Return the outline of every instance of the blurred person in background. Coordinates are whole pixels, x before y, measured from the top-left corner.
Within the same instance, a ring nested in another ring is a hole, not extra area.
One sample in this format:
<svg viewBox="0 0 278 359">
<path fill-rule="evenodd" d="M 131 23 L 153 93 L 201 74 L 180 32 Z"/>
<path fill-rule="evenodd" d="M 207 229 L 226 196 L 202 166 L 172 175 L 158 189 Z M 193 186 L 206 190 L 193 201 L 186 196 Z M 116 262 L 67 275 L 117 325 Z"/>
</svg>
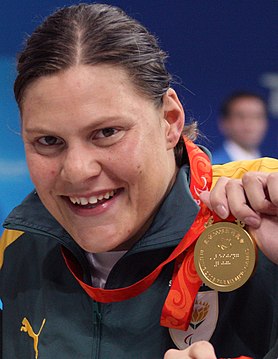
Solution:
<svg viewBox="0 0 278 359">
<path fill-rule="evenodd" d="M 255 93 L 246 91 L 233 92 L 229 97 L 224 100 L 220 108 L 219 128 L 220 132 L 224 135 L 225 139 L 221 146 L 212 152 L 213 164 L 221 164 L 232 161 L 254 159 L 263 156 L 260 150 L 260 146 L 265 136 L 268 127 L 267 106 L 265 100 L 259 95 Z"/>
</svg>

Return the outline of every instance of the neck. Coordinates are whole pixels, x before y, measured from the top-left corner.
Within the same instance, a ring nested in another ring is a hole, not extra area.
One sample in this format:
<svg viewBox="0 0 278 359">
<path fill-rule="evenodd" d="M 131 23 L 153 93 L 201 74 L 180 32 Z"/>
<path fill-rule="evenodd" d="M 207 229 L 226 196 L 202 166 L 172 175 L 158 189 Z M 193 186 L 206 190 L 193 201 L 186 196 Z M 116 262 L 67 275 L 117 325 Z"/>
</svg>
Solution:
<svg viewBox="0 0 278 359">
<path fill-rule="evenodd" d="M 161 205 L 169 193 L 173 186 L 175 182 L 179 168 L 176 165 L 175 168 L 174 174 L 171 179 L 167 188 L 167 189 L 162 198 L 157 204 L 153 211 L 149 217 L 136 233 L 136 234 L 131 237 L 117 247 L 112 250 L 115 251 L 125 251 L 130 249 L 137 242 L 138 242 L 147 231 L 150 227 L 156 214 L 158 211 Z"/>
</svg>

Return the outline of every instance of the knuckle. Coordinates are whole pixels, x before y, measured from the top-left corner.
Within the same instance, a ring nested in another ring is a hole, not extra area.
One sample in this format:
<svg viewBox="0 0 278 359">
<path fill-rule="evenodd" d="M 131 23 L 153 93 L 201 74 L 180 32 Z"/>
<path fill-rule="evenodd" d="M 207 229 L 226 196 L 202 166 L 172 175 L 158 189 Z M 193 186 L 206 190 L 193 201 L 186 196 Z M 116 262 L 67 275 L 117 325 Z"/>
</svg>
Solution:
<svg viewBox="0 0 278 359">
<path fill-rule="evenodd" d="M 256 205 L 253 207 L 255 207 L 254 210 L 257 210 L 255 211 L 262 213 L 260 212 L 264 212 L 267 208 L 267 203 L 264 202 L 266 201 L 257 201 Z"/>
<path fill-rule="evenodd" d="M 249 171 L 251 172 L 246 172 L 242 177 L 242 182 L 245 186 L 246 185 L 250 183 L 254 182 L 258 180 L 259 174 L 257 172 Z"/>
<path fill-rule="evenodd" d="M 269 174 L 268 173 L 267 181 L 270 182 L 274 182 L 278 181 L 278 172 L 274 172 Z"/>
<path fill-rule="evenodd" d="M 202 353 L 202 358 L 206 359 L 216 359 L 214 353 L 215 353 L 212 344 L 206 341 L 201 341 L 194 343 L 191 348 L 192 352 L 190 350 L 190 355 L 194 355 L 192 356 Z"/>
<path fill-rule="evenodd" d="M 246 205 L 242 204 L 242 205 L 238 207 L 234 207 L 231 211 L 234 217 L 238 219 L 242 220 L 247 216 L 251 214 L 250 211 L 252 210 Z"/>
<path fill-rule="evenodd" d="M 211 346 L 211 344 L 209 342 L 202 340 L 198 342 L 196 342 L 196 346 L 205 347 Z"/>
<path fill-rule="evenodd" d="M 222 185 L 222 186 L 226 184 L 229 180 L 229 178 L 224 176 L 221 176 L 217 181 L 216 186 L 218 186 Z"/>
<path fill-rule="evenodd" d="M 237 179 L 230 179 L 226 184 L 226 190 L 229 191 L 235 188 L 236 187 L 241 186 L 241 180 Z"/>
<path fill-rule="evenodd" d="M 169 359 L 174 358 L 174 356 L 177 351 L 178 350 L 172 349 L 170 349 L 165 353 L 164 358 L 165 359 Z"/>
</svg>

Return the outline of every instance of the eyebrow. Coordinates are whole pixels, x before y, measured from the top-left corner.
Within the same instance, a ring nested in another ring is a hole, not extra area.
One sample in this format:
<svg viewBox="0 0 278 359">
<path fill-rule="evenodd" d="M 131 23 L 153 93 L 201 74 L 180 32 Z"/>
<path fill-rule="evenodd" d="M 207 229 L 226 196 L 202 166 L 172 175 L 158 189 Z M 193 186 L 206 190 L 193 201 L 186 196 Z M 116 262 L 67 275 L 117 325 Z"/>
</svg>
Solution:
<svg viewBox="0 0 278 359">
<path fill-rule="evenodd" d="M 94 122 L 90 123 L 82 128 L 81 131 L 89 131 L 95 129 L 106 127 L 112 127 L 115 121 L 124 120 L 124 121 L 128 118 L 125 116 L 120 116 L 122 117 L 116 116 L 110 116 L 112 117 L 107 117 L 99 119 Z M 47 128 L 40 127 L 36 127 L 26 128 L 25 126 L 24 131 L 27 133 L 47 133 L 51 134 L 52 132 L 54 135 L 55 130 Z"/>
<path fill-rule="evenodd" d="M 29 134 L 36 133 L 54 133 L 54 131 L 52 130 L 36 127 L 38 128 L 34 127 L 36 128 L 22 128 L 22 132 L 31 133 Z"/>
</svg>

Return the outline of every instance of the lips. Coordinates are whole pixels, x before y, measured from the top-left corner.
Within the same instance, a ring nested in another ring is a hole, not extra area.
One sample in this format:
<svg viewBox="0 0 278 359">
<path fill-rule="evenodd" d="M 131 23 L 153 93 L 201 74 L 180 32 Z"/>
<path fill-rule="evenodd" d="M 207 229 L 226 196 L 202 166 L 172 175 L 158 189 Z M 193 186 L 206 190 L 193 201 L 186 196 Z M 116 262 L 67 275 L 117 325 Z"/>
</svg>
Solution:
<svg viewBox="0 0 278 359">
<path fill-rule="evenodd" d="M 110 190 L 112 191 L 108 191 L 101 194 L 95 195 L 88 197 L 71 197 L 70 195 L 69 199 L 72 204 L 81 206 L 96 205 L 110 199 L 114 197 L 117 192 L 117 190 Z"/>
</svg>

